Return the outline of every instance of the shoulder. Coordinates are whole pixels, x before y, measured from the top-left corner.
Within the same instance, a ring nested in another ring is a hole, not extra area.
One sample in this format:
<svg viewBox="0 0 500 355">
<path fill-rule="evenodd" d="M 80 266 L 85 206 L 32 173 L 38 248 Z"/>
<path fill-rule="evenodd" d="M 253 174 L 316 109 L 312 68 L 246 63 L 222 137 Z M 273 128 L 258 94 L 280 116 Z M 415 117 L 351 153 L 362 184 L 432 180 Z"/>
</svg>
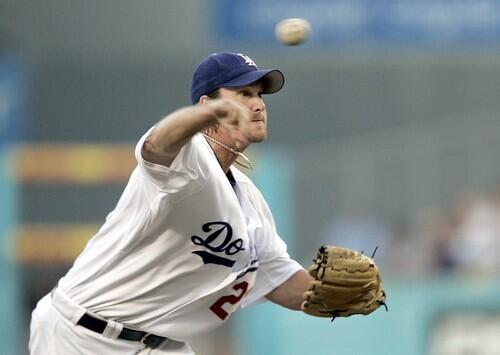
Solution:
<svg viewBox="0 0 500 355">
<path fill-rule="evenodd" d="M 199 185 L 203 184 L 208 178 L 217 161 L 211 156 L 212 152 L 209 145 L 201 134 L 196 134 L 189 139 L 173 160 L 168 166 L 148 161 L 142 155 L 142 146 L 150 133 L 155 128 L 153 127 L 145 133 L 139 141 L 135 150 L 135 154 L 141 174 L 146 180 L 151 182 L 160 189 L 165 192 L 174 193 L 182 190 L 193 182 Z"/>
</svg>

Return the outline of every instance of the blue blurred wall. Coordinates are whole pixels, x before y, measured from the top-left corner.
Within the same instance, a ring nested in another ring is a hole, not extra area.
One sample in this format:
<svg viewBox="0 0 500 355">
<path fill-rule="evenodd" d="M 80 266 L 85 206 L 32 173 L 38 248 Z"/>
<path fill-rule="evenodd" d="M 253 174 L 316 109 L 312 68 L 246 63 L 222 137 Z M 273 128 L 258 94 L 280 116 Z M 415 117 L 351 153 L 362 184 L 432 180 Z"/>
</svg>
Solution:
<svg viewBox="0 0 500 355">
<path fill-rule="evenodd" d="M 380 309 L 367 317 L 359 316 L 336 319 L 332 324 L 328 318 L 313 318 L 299 312 L 291 312 L 269 303 L 242 310 L 238 313 L 237 334 L 240 355 L 259 355 L 263 354 L 282 355 L 304 355 L 308 354 L 329 355 L 418 355 L 429 354 L 429 342 L 433 328 L 442 315 L 457 312 L 477 313 L 500 312 L 500 283 L 498 278 L 473 279 L 449 277 L 416 281 L 396 280 L 389 280 L 385 283 L 388 299 L 389 312 Z"/>
<path fill-rule="evenodd" d="M 15 258 L 15 229 L 18 219 L 18 188 L 15 176 L 15 161 L 13 145 L 22 137 L 25 123 L 26 75 L 23 66 L 16 56 L 10 55 L 0 55 L 0 286 L 0 354 L 5 355 L 17 354 L 22 332 L 20 328 L 20 302 L 18 269 Z"/>
</svg>

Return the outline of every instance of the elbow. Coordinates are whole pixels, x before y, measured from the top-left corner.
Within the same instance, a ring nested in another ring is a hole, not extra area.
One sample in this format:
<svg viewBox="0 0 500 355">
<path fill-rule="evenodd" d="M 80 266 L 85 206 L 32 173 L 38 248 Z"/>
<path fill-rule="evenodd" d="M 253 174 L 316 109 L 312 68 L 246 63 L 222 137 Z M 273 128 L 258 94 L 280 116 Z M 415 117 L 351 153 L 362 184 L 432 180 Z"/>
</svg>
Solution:
<svg viewBox="0 0 500 355">
<path fill-rule="evenodd" d="M 175 155 L 168 154 L 162 150 L 162 147 L 155 144 L 154 135 L 154 130 L 146 139 L 141 149 L 141 154 L 143 159 L 149 162 L 166 166 L 168 167 L 172 162 Z"/>
<path fill-rule="evenodd" d="M 155 156 L 159 155 L 159 153 L 156 146 L 155 145 L 152 140 L 152 135 L 150 134 L 146 139 L 143 144 L 141 150 L 142 157 L 147 160 L 152 157 Z"/>
<path fill-rule="evenodd" d="M 147 137 L 142 146 L 142 153 L 148 155 L 157 154 L 159 153 L 156 146 L 153 142 L 153 133 L 152 131 L 148 137 Z"/>
</svg>

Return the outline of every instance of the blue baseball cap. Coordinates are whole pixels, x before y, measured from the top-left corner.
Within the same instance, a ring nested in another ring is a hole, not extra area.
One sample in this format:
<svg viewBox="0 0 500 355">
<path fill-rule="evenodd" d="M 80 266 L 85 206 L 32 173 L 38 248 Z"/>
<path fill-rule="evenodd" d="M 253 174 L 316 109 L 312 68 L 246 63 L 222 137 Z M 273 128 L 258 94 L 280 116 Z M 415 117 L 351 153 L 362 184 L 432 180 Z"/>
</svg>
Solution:
<svg viewBox="0 0 500 355">
<path fill-rule="evenodd" d="M 239 87 L 249 85 L 257 81 L 263 80 L 263 94 L 271 94 L 280 90 L 284 84 L 284 76 L 282 72 L 276 69 L 259 69 L 253 60 L 249 57 L 240 53 L 214 53 L 205 58 L 198 66 L 194 72 L 191 84 L 191 98 L 192 104 L 197 104 L 201 96 L 210 94 L 215 90 L 222 87 Z"/>
</svg>

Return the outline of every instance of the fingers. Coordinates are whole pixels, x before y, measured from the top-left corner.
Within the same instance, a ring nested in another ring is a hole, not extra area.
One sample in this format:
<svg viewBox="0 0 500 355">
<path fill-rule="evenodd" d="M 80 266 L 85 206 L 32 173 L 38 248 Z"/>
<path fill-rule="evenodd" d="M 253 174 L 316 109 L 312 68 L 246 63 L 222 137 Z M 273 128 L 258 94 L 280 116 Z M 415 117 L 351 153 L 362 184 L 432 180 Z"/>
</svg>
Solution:
<svg viewBox="0 0 500 355">
<path fill-rule="evenodd" d="M 248 135 L 251 118 L 251 112 L 247 107 L 236 101 L 231 99 L 217 99 L 211 101 L 210 104 L 217 119 L 218 125 L 226 130 L 227 133 L 233 142 L 233 146 L 237 149 L 246 147 L 248 144 Z"/>
<path fill-rule="evenodd" d="M 210 103 L 218 120 L 220 124 L 224 125 L 239 126 L 245 124 L 249 122 L 251 116 L 250 111 L 247 107 L 240 103 L 234 100 L 230 99 L 218 99 L 210 101 Z"/>
</svg>

